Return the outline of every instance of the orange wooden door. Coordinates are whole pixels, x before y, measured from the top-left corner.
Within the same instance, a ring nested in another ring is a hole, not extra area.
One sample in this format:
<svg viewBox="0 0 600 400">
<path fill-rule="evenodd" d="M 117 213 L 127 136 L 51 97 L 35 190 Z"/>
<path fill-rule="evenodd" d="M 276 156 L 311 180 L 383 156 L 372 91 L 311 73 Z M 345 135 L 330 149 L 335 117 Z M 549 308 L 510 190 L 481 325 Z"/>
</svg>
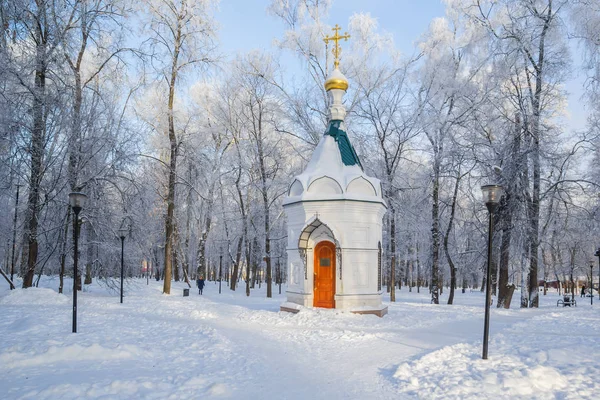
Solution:
<svg viewBox="0 0 600 400">
<path fill-rule="evenodd" d="M 335 291 L 335 245 L 329 241 L 324 241 L 317 244 L 314 253 L 314 307 L 331 308 L 335 308 L 335 303 L 334 299 Z"/>
</svg>

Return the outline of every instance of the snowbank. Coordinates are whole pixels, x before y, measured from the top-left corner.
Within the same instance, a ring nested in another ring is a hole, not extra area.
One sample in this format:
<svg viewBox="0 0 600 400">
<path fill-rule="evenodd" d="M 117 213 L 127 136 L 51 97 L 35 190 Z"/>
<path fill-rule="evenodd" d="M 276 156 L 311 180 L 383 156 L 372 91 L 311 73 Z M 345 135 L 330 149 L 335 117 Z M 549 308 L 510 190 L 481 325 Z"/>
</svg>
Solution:
<svg viewBox="0 0 600 400">
<path fill-rule="evenodd" d="M 119 295 L 96 283 L 80 294 L 78 308 L 78 334 L 71 333 L 71 294 L 59 295 L 54 289 L 0 290 L 0 391 L 2 399 L 223 399 L 308 399 L 487 399 L 593 399 L 600 390 L 600 366 L 600 305 L 556 309 L 557 294 L 542 297 L 542 307 L 537 310 L 492 310 L 489 360 L 480 360 L 483 319 L 483 293 L 456 293 L 455 305 L 430 305 L 428 293 L 398 291 L 396 303 L 385 302 L 390 312 L 383 318 L 334 310 L 301 308 L 297 314 L 278 311 L 285 295 L 266 298 L 265 287 L 254 289 L 248 298 L 243 290 L 232 292 L 224 286 L 221 295 L 213 282 L 208 282 L 202 296 L 192 292 L 188 298 L 181 295 L 186 284 L 173 282 L 172 295 L 161 295 L 161 282 L 133 280 L 126 285 L 124 304 L 119 304 Z M 41 280 L 43 285 L 54 288 L 57 280 Z"/>
</svg>

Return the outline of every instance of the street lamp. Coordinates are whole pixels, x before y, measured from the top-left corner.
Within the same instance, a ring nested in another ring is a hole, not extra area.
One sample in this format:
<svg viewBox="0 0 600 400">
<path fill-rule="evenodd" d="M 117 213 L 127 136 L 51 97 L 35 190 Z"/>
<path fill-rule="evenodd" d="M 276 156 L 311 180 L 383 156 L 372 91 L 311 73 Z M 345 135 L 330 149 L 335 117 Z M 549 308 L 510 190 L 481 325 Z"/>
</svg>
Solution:
<svg viewBox="0 0 600 400">
<path fill-rule="evenodd" d="M 223 254 L 223 250 L 222 245 L 220 249 L 219 264 L 219 294 L 221 294 L 222 275 L 222 264 Z"/>
<path fill-rule="evenodd" d="M 77 333 L 77 295 L 78 251 L 79 225 L 79 220 L 78 216 L 84 205 L 87 197 L 84 193 L 78 192 L 71 192 L 69 195 L 69 203 L 75 214 L 73 222 L 74 226 L 73 232 L 74 236 L 74 261 L 73 284 L 73 305 L 72 328 L 73 333 Z"/>
<path fill-rule="evenodd" d="M 493 215 L 499 205 L 500 199 L 503 193 L 503 188 L 499 185 L 486 185 L 481 187 L 484 202 L 488 210 L 488 247 L 487 260 L 486 283 L 485 317 L 484 323 L 483 346 L 483 350 L 482 359 L 488 359 L 489 319 L 491 296 L 490 286 L 491 274 L 492 250 L 493 226 Z"/>
<path fill-rule="evenodd" d="M 589 261 L 590 267 L 590 278 L 588 283 L 589 285 L 590 301 L 590 305 L 594 306 L 593 305 L 593 260 L 591 260 Z"/>
<path fill-rule="evenodd" d="M 120 288 L 120 302 L 122 305 L 123 301 L 123 290 L 124 268 L 124 241 L 129 231 L 125 224 L 123 223 L 121 227 L 118 231 L 119 236 L 121 240 L 121 265 Z"/>
<path fill-rule="evenodd" d="M 599 283 L 597 292 L 599 293 L 599 300 L 600 298 L 600 246 L 596 251 L 594 255 L 598 257 L 599 267 L 599 274 L 598 272 L 599 278 Z M 591 279 L 592 281 L 592 295 L 593 293 L 593 278 Z"/>
</svg>

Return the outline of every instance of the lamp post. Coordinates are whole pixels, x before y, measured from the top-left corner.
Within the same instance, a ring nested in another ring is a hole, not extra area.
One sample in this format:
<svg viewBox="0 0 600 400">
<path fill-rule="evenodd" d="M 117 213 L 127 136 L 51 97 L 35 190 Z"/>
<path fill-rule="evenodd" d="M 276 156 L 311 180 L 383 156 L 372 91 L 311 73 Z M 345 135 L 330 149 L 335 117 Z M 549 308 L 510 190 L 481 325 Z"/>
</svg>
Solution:
<svg viewBox="0 0 600 400">
<path fill-rule="evenodd" d="M 17 224 L 18 216 L 19 194 L 20 185 L 18 183 L 17 186 L 15 204 L 15 208 L 13 220 L 13 231 L 12 244 L 11 267 L 10 280 L 13 281 L 15 265 L 15 258 L 16 240 Z M 12 291 L 12 286 L 11 289 Z"/>
<path fill-rule="evenodd" d="M 123 291 L 124 269 L 124 240 L 128 233 L 128 229 L 124 224 L 119 228 L 118 233 L 121 240 L 121 263 L 120 286 L 120 302 L 122 305 L 123 301 Z"/>
<path fill-rule="evenodd" d="M 590 304 L 593 305 L 593 261 L 590 261 Z"/>
<path fill-rule="evenodd" d="M 598 288 L 597 292 L 599 293 L 599 300 L 600 298 L 600 246 L 596 251 L 594 255 L 598 257 L 599 267 L 599 271 L 598 275 L 599 281 Z M 592 294 L 593 292 L 593 278 L 592 280 Z"/>
<path fill-rule="evenodd" d="M 73 230 L 74 238 L 74 261 L 73 284 L 73 305 L 72 328 L 73 333 L 77 333 L 77 301 L 78 257 L 79 220 L 78 216 L 84 205 L 87 197 L 84 193 L 78 192 L 71 192 L 69 195 L 69 203 L 75 214 L 73 222 L 74 226 Z"/>
<path fill-rule="evenodd" d="M 222 267 L 223 251 L 222 247 L 221 247 L 219 259 L 219 294 L 221 294 L 222 276 Z"/>
<path fill-rule="evenodd" d="M 500 185 L 486 185 L 481 187 L 484 202 L 488 210 L 488 247 L 487 260 L 486 283 L 485 317 L 484 321 L 483 348 L 482 359 L 488 359 L 489 320 L 490 307 L 491 299 L 490 283 L 491 277 L 492 247 L 493 231 L 493 215 L 497 208 L 504 190 Z"/>
</svg>

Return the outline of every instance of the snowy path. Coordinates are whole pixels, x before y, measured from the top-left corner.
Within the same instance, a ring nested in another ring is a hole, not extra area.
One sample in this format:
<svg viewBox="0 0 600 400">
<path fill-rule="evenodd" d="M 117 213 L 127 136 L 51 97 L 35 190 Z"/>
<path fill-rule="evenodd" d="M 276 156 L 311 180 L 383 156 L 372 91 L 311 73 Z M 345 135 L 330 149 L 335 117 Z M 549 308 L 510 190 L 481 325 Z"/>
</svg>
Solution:
<svg viewBox="0 0 600 400">
<path fill-rule="evenodd" d="M 71 334 L 71 298 L 48 289 L 0 291 L 0 338 L 0 393 L 7 399 L 194 399 L 198 398 L 287 399 L 518 398 L 590 398 L 599 387 L 591 377 L 600 375 L 600 308 L 559 309 L 549 307 L 555 301 L 548 298 L 548 307 L 537 310 L 492 310 L 490 361 L 481 361 L 482 310 L 480 293 L 459 294 L 455 306 L 427 305 L 427 295 L 402 292 L 397 303 L 391 304 L 387 317 L 363 316 L 329 310 L 303 310 L 297 315 L 277 312 L 283 296 L 267 299 L 259 289 L 249 298 L 238 292 L 232 293 L 224 286 L 220 296 L 217 287 L 209 283 L 204 297 L 192 290 L 190 297 L 178 296 L 184 286 L 175 283 L 172 296 L 162 296 L 160 283 L 137 282 L 130 286 L 124 304 L 119 304 L 117 297 L 94 285 L 80 297 L 78 334 Z"/>
<path fill-rule="evenodd" d="M 399 363 L 417 355 L 442 346 L 476 340 L 481 331 L 473 328 L 475 324 L 480 325 L 480 317 L 476 315 L 463 316 L 464 322 L 457 328 L 454 322 L 447 321 L 440 324 L 438 319 L 431 319 L 428 324 L 421 320 L 417 326 L 395 327 L 384 319 L 371 316 L 360 316 L 327 310 L 306 311 L 307 315 L 296 315 L 263 311 L 253 311 L 237 306 L 223 307 L 222 303 L 204 303 L 206 308 L 219 307 L 221 318 L 207 321 L 207 325 L 226 336 L 249 359 L 259 359 L 264 369 L 261 376 L 271 377 L 270 387 L 277 393 L 287 393 L 283 398 L 302 399 L 310 397 L 321 399 L 342 398 L 398 398 L 393 383 L 389 378 Z M 263 389 L 258 393 L 246 392 L 250 398 L 260 397 Z"/>
</svg>

